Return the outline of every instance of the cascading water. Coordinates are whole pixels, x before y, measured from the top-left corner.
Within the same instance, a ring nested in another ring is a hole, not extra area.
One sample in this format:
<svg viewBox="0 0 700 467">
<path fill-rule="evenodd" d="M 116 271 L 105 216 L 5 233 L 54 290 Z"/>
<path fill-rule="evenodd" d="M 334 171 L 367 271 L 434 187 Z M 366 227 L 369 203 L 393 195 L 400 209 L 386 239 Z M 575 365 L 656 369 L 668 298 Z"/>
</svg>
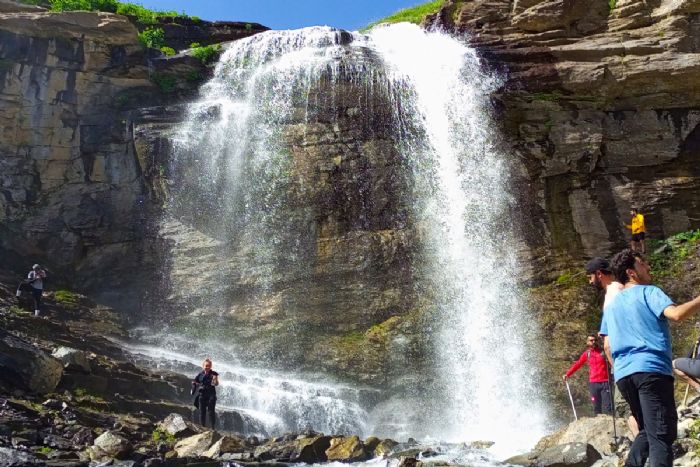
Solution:
<svg viewBox="0 0 700 467">
<path fill-rule="evenodd" d="M 310 138 L 334 151 L 357 144 L 337 121 L 323 114 L 322 107 L 356 114 L 348 100 L 361 101 L 366 110 L 377 96 L 391 108 L 374 107 L 383 117 L 364 116 L 368 128 L 389 127 L 391 151 L 397 152 L 398 178 L 408 188 L 397 191 L 408 208 L 396 224 L 408 224 L 418 250 L 411 256 L 413 288 L 429 305 L 432 318 L 425 340 L 432 356 L 432 375 L 411 379 L 411 390 L 362 398 L 362 389 L 326 383 L 317 375 L 303 382 L 301 375 L 264 372 L 230 361 L 246 347 L 241 338 L 224 338 L 218 333 L 199 335 L 198 341 L 219 347 L 231 385 L 219 398 L 224 404 L 268 416 L 267 431 L 312 427 L 317 430 L 398 437 L 419 436 L 449 442 L 486 439 L 495 441 L 498 455 L 529 448 L 544 432 L 545 413 L 533 388 L 536 377 L 530 326 L 514 277 L 518 267 L 513 247 L 516 239 L 507 218 L 511 202 L 506 189 L 508 169 L 493 140 L 488 95 L 497 88 L 497 80 L 483 72 L 475 52 L 449 36 L 404 24 L 376 28 L 366 36 L 324 28 L 263 33 L 232 44 L 218 63 L 214 78 L 201 89 L 202 98 L 190 106 L 188 118 L 178 134 L 171 196 L 161 233 L 170 244 L 168 275 L 173 299 L 208 328 L 229 326 L 227 316 L 249 313 L 264 323 L 304 307 L 333 301 L 333 297 L 319 297 L 312 278 L 318 267 L 318 219 L 323 217 L 322 208 L 305 201 L 305 185 L 291 176 L 305 162 L 290 156 L 290 139 L 303 149 Z M 148 338 L 179 350 L 160 360 L 196 363 L 183 355 L 190 344 L 179 345 L 172 328 L 163 339 L 155 332 Z M 301 323 L 280 330 L 281 338 L 292 341 L 314 324 Z M 334 134 L 326 139 L 313 135 L 320 123 L 330 125 Z M 288 290 L 301 290 L 309 302 L 285 299 Z M 363 211 L 356 222 L 366 231 L 373 222 Z M 134 350 L 159 359 L 158 348 L 143 347 Z M 361 90 L 348 99 L 341 90 L 350 84 Z M 272 349 L 266 357 L 284 359 Z M 227 282 L 235 284 L 233 292 L 225 292 Z"/>
</svg>

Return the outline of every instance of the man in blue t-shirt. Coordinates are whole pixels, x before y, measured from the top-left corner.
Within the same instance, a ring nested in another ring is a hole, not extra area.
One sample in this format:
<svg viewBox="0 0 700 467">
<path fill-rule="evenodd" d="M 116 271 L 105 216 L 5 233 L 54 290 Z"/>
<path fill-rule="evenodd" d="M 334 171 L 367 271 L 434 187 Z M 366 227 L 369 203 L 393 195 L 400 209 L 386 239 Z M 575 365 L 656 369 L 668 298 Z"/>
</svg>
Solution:
<svg viewBox="0 0 700 467">
<path fill-rule="evenodd" d="M 629 404 L 640 430 L 631 447 L 625 467 L 643 467 L 648 457 L 651 467 L 671 467 L 673 462 L 672 444 L 677 435 L 677 416 L 675 407 L 671 350 L 671 339 L 668 321 L 681 321 L 700 309 L 700 297 L 678 306 L 659 288 L 651 285 L 650 267 L 639 253 L 626 248 L 611 259 L 613 272 L 624 288 L 604 311 L 601 327 L 606 353 L 614 360 L 614 375 L 618 388 Z"/>
</svg>

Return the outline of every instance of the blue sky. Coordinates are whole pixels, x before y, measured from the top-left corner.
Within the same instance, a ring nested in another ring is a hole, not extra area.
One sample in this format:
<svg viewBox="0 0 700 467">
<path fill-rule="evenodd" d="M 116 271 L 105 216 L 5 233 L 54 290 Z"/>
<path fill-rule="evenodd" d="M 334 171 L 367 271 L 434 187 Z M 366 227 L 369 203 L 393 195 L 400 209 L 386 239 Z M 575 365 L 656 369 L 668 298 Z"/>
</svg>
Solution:
<svg viewBox="0 0 700 467">
<path fill-rule="evenodd" d="M 426 2 L 428 0 L 126 0 L 135 3 L 139 3 L 148 8 L 159 10 L 174 10 L 209 20 L 222 20 L 256 22 L 274 29 L 293 29 L 316 25 L 327 25 L 352 30 L 358 29 L 373 21 L 384 17 L 400 9 Z"/>
</svg>

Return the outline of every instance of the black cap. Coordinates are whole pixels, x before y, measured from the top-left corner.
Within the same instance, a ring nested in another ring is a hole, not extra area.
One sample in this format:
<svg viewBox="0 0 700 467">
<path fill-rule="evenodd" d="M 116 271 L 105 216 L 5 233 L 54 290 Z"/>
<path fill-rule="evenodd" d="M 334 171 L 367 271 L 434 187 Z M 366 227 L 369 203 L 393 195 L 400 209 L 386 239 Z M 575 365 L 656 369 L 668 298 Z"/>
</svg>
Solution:
<svg viewBox="0 0 700 467">
<path fill-rule="evenodd" d="M 607 272 L 610 272 L 611 270 L 609 261 L 603 258 L 599 257 L 594 257 L 586 264 L 585 269 L 587 274 L 592 274 L 599 270 Z"/>
</svg>

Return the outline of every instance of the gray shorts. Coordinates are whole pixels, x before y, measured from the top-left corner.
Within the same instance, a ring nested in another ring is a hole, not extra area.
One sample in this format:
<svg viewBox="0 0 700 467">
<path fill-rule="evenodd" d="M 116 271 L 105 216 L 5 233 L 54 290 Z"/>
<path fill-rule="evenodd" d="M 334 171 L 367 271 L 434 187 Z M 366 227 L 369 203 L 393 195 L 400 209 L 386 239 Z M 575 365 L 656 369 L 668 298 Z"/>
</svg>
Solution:
<svg viewBox="0 0 700 467">
<path fill-rule="evenodd" d="M 674 361 L 674 367 L 689 376 L 696 380 L 700 379 L 700 359 L 686 358 L 679 358 Z"/>
</svg>

